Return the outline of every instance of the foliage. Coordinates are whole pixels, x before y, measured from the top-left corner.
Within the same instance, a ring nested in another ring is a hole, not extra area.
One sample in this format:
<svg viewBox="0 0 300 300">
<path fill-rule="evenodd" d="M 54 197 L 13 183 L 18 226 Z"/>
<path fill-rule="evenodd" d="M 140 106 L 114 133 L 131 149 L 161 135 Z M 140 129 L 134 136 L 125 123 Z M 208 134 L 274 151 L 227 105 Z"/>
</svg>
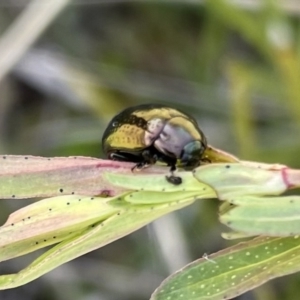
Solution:
<svg viewBox="0 0 300 300">
<path fill-rule="evenodd" d="M 60 193 L 71 193 L 72 195 L 58 196 L 42 200 L 25 207 L 12 214 L 0 230 L 0 260 L 5 261 L 51 245 L 55 245 L 18 273 L 0 276 L 0 289 L 7 289 L 26 284 L 66 262 L 105 245 L 136 230 L 163 215 L 191 204 L 197 200 L 218 198 L 227 202 L 221 207 L 220 220 L 244 236 L 258 235 L 273 236 L 278 238 L 263 237 L 239 244 L 194 262 L 170 277 L 153 294 L 151 299 L 230 299 L 273 278 L 299 271 L 299 225 L 298 208 L 300 201 L 299 196 L 274 196 L 300 184 L 300 171 L 288 169 L 284 166 L 271 166 L 246 162 L 214 163 L 199 167 L 192 172 L 180 172 L 183 182 L 179 185 L 170 184 L 165 178 L 165 174 L 146 174 L 139 176 L 130 173 L 131 168 L 128 164 L 76 157 L 47 159 L 35 157 L 4 156 L 2 167 L 0 196 L 4 197 L 13 192 L 13 199 L 28 195 L 28 185 L 40 195 Z M 91 175 L 86 187 L 86 195 L 80 195 L 74 190 L 70 192 L 77 180 L 85 176 L 86 172 Z M 96 196 L 92 184 L 97 177 L 99 185 L 107 187 Z M 64 189 L 57 189 L 52 183 L 64 182 Z M 45 179 L 39 181 L 35 180 L 38 169 L 40 177 Z M 19 161 L 23 161 L 23 171 L 18 168 Z M 225 209 L 226 203 L 234 206 Z M 214 151 L 210 148 L 207 155 Z M 284 238 L 291 235 L 296 235 L 290 238 Z M 223 152 L 219 158 L 225 157 Z M 124 189 L 122 194 L 118 188 Z M 229 155 L 229 161 L 234 159 Z"/>
<path fill-rule="evenodd" d="M 159 102 L 185 110 L 196 118 L 211 144 L 235 154 L 242 159 L 271 163 L 279 162 L 299 169 L 299 83 L 299 6 L 292 1 L 181 1 L 87 1 L 77 0 L 61 11 L 39 38 L 1 82 L 0 123 L 0 150 L 2 154 L 57 156 L 83 155 L 101 157 L 100 139 L 106 125 L 113 115 L 127 106 L 149 102 Z M 232 245 L 220 237 L 221 227 L 217 219 L 217 201 L 199 201 L 165 218 L 167 230 L 155 230 L 150 239 L 147 231 L 142 230 L 64 265 L 47 275 L 23 287 L 1 292 L 1 297 L 8 299 L 21 298 L 25 300 L 37 299 L 46 294 L 50 300 L 95 298 L 134 300 L 148 299 L 151 293 L 164 277 L 206 253 L 212 253 Z M 259 204 L 254 202 L 253 206 L 244 199 L 234 199 L 236 208 L 226 202 L 222 207 L 221 222 L 230 222 L 235 230 L 248 228 L 251 219 L 236 217 L 249 210 L 261 214 L 253 228 L 266 229 L 265 220 L 274 220 L 276 230 L 283 228 L 276 226 L 282 206 L 287 207 L 286 216 L 295 211 L 295 215 L 285 219 L 285 224 L 297 224 L 297 202 L 288 204 L 294 198 L 282 198 L 283 203 L 274 204 L 273 215 L 268 215 L 268 210 L 259 210 Z M 277 279 L 251 292 L 251 297 L 265 300 L 294 299 L 299 290 L 299 275 L 295 274 L 287 279 Z M 0 31 L 3 36 L 19 18 L 28 1 L 6 1 L 0 1 Z M 0 219 L 3 223 L 10 213 L 28 204 L 27 200 L 10 200 L 16 191 L 8 190 L 0 204 Z M 15 273 L 30 262 L 27 256 L 1 263 L 1 274 Z M 75 179 L 69 190 L 88 188 L 97 189 L 97 181 L 89 181 L 88 165 L 81 170 L 84 179 Z M 63 195 L 59 190 L 65 186 L 60 180 L 69 174 L 67 170 L 60 179 L 42 187 L 49 195 L 38 194 L 43 198 Z M 37 173 L 32 181 L 28 181 L 25 198 L 34 196 L 37 190 L 31 190 L 35 183 L 47 183 L 49 177 Z M 34 31 L 22 29 L 12 30 L 14 47 L 25 39 Z M 3 62 L 9 61 L 15 52 L 12 47 L 7 47 L 8 52 L 0 53 Z M 166 244 L 175 246 L 178 251 L 164 252 Z M 28 28 L 36 26 L 36 18 L 28 20 Z M 224 234 L 227 238 L 242 235 L 236 232 Z M 35 17 L 42 21 L 44 17 L 36 12 Z M 24 163 L 19 161 L 19 169 Z"/>
</svg>

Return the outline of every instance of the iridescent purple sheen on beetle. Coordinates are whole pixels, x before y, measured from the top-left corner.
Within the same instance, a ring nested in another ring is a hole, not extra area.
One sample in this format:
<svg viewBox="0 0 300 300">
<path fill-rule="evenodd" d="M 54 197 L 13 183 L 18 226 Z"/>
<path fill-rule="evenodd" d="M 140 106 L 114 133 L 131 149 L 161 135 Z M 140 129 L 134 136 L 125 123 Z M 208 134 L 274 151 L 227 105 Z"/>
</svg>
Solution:
<svg viewBox="0 0 300 300">
<path fill-rule="evenodd" d="M 171 175 L 166 177 L 170 183 L 177 184 L 181 184 L 181 178 L 174 176 L 173 172 L 176 170 L 176 166 L 181 167 L 187 170 L 192 169 L 200 165 L 201 159 L 204 152 L 207 147 L 207 142 L 205 137 L 194 118 L 177 109 L 157 104 L 147 104 L 127 108 L 113 118 L 107 127 L 103 135 L 102 142 L 103 151 L 109 159 L 123 161 L 136 162 L 135 168 L 140 169 L 160 161 L 166 163 L 170 168 Z"/>
</svg>

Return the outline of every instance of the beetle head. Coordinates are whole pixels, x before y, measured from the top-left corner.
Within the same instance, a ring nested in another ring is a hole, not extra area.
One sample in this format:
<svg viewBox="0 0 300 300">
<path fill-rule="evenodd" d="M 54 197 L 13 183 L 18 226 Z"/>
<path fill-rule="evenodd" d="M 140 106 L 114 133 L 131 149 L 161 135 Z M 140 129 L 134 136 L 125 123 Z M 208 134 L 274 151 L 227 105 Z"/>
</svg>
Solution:
<svg viewBox="0 0 300 300">
<path fill-rule="evenodd" d="M 206 145 L 201 141 L 193 141 L 185 145 L 185 146 L 182 151 L 180 159 L 180 166 L 186 169 L 192 169 L 200 165 L 200 161 L 203 153 L 206 147 Z"/>
</svg>

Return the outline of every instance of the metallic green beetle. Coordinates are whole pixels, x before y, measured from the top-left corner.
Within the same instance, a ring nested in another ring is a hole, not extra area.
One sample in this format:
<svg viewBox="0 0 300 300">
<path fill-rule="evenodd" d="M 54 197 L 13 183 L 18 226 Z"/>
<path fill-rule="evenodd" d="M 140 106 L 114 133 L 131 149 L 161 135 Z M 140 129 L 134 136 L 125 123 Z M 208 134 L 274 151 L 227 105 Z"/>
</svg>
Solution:
<svg viewBox="0 0 300 300">
<path fill-rule="evenodd" d="M 205 136 L 198 126 L 194 118 L 184 113 L 177 109 L 157 104 L 145 104 L 127 108 L 112 119 L 108 125 L 102 137 L 102 142 L 103 152 L 107 155 L 108 159 L 114 160 L 135 162 L 136 166 L 132 169 L 136 168 L 140 169 L 160 161 L 166 163 L 170 168 L 171 175 L 166 177 L 169 182 L 175 184 L 179 184 L 182 182 L 180 177 L 173 176 L 176 166 L 186 169 L 192 169 L 200 165 L 201 158 L 207 146 L 207 142 Z"/>
</svg>

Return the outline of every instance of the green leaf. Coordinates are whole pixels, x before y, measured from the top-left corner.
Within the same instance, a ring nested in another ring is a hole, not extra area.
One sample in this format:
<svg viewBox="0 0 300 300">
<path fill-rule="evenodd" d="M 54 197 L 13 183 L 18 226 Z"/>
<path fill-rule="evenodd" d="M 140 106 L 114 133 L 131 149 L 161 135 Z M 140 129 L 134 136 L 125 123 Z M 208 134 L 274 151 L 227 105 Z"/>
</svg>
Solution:
<svg viewBox="0 0 300 300">
<path fill-rule="evenodd" d="M 170 203 L 153 206 L 145 205 L 138 205 L 134 206 L 130 204 L 126 205 L 127 204 L 119 198 L 112 205 L 112 207 L 118 208 L 118 212 L 102 221 L 94 224 L 88 227 L 84 230 L 78 231 L 77 235 L 66 239 L 42 255 L 27 267 L 16 274 L 4 275 L 0 276 L 0 289 L 6 289 L 16 287 L 27 283 L 37 278 L 62 264 L 86 253 L 101 247 L 134 231 L 163 215 L 170 212 L 183 207 L 192 203 L 192 201 L 182 201 L 179 203 Z"/>
<path fill-rule="evenodd" d="M 23 208 L 10 215 L 6 223 L 0 229 L 0 261 L 2 261 L 22 255 L 50 245 L 55 244 L 63 240 L 68 239 L 86 229 L 89 225 L 102 220 L 110 216 L 118 211 L 118 209 L 109 205 L 107 199 L 98 197 L 74 196 L 60 196 L 39 201 Z"/>
<path fill-rule="evenodd" d="M 252 165 L 242 164 L 227 164 L 221 163 L 219 164 L 214 164 L 201 167 L 194 170 L 194 174 L 195 178 L 213 188 L 216 192 L 220 200 L 227 200 L 239 195 L 277 195 L 282 193 L 289 188 L 284 171 L 280 169 L 266 169 L 259 167 L 261 166 L 256 167 Z M 299 186 L 299 179 L 298 184 Z"/>
<path fill-rule="evenodd" d="M 237 245 L 211 255 L 207 258 L 202 258 L 188 265 L 165 280 L 152 295 L 151 300 L 179 300 L 183 299 L 196 300 L 204 299 L 209 300 L 219 300 L 230 299 L 258 286 L 271 279 L 292 273 L 300 270 L 300 249 L 299 236 L 294 237 L 280 238 L 260 237 L 248 242 L 241 243 Z"/>
<path fill-rule="evenodd" d="M 103 197 L 71 195 L 45 199 L 28 206 L 12 214 L 6 223 L 0 229 L 0 260 L 10 259 L 36 250 L 49 245 L 57 244 L 19 273 L 0 276 L 0 289 L 12 288 L 22 285 L 79 256 L 103 246 L 138 229 L 163 215 L 191 204 L 197 199 L 218 198 L 225 201 L 221 213 L 221 218 L 240 217 L 235 236 L 247 236 L 253 234 L 253 228 L 242 227 L 243 222 L 247 222 L 247 210 L 251 211 L 252 225 L 266 232 L 276 226 L 276 222 L 260 222 L 268 206 L 268 215 L 278 219 L 286 215 L 285 224 L 292 224 L 293 228 L 297 226 L 297 219 L 290 220 L 294 210 L 287 206 L 292 198 L 276 197 L 266 198 L 266 196 L 279 194 L 292 187 L 298 186 L 300 182 L 299 171 L 280 166 L 272 166 L 249 163 L 221 163 L 202 166 L 191 172 L 177 172 L 184 182 L 179 185 L 172 185 L 166 179 L 165 168 L 157 168 L 157 173 L 151 174 L 151 170 L 132 175 L 129 165 L 119 163 L 96 160 L 99 165 L 96 167 L 94 160 L 86 160 L 86 168 L 82 159 L 79 169 L 74 162 L 75 158 L 55 160 L 54 167 L 43 159 L 33 159 L 33 170 L 28 170 L 22 165 L 18 173 L 15 163 L 21 159 L 11 157 L 3 169 L 3 180 L 22 196 L 26 195 L 26 184 L 36 184 L 39 195 L 43 193 L 43 187 L 49 194 L 54 185 L 65 176 L 64 186 L 77 186 L 81 175 L 86 176 L 84 181 L 90 179 L 88 194 L 97 191 L 96 184 L 101 187 L 100 191 L 109 190 L 109 194 L 116 194 L 116 197 Z M 218 284 L 219 294 L 230 295 L 251 287 L 250 283 L 239 290 L 229 289 L 227 283 L 234 278 L 226 276 L 226 259 L 221 259 L 228 254 L 225 249 L 219 260 L 218 254 L 212 259 L 217 261 L 222 271 L 213 287 Z M 253 248 L 257 259 L 263 256 L 257 243 L 247 245 Z M 248 267 L 236 265 L 235 268 L 241 276 Z M 291 272 L 299 269 L 297 260 L 294 268 L 282 268 Z M 43 177 L 43 182 L 34 181 L 38 173 Z M 267 260 L 271 261 L 277 254 L 271 253 Z M 195 293 L 203 292 L 202 288 L 196 287 Z M 216 264 L 210 260 L 199 261 L 205 263 Z M 188 295 L 189 291 L 183 290 L 180 295 Z M 272 274 L 277 277 L 281 273 L 276 270 Z M 200 274 L 198 280 L 207 280 Z M 268 276 L 258 279 L 259 283 L 264 280 Z M 247 260 L 250 269 L 254 266 Z M 53 167 L 55 169 L 54 174 L 50 174 Z M 2 191 L 5 195 L 7 191 L 5 187 Z M 213 289 L 208 292 L 213 294 Z M 274 198 L 279 202 L 273 202 Z M 280 229 L 277 224 L 276 230 Z M 295 206 L 299 205 L 297 200 Z"/>
<path fill-rule="evenodd" d="M 300 234 L 300 196 L 266 197 L 257 197 L 245 196 L 243 197 L 229 199 L 230 203 L 234 204 L 235 206 L 220 216 L 220 221 L 236 231 L 240 231 L 249 235 L 289 236 Z"/>
<path fill-rule="evenodd" d="M 143 173 L 139 176 L 128 174 L 109 173 L 105 173 L 104 176 L 109 182 L 117 186 L 122 187 L 126 189 L 131 190 L 162 192 L 188 192 L 192 191 L 201 193 L 203 189 L 208 195 L 215 194 L 214 192 L 208 185 L 201 182 L 195 178 L 191 172 L 184 172 L 178 172 L 178 174 L 182 179 L 182 184 L 178 185 L 171 184 L 166 181 L 166 174 L 158 174 L 152 175 Z"/>
<path fill-rule="evenodd" d="M 116 169 L 118 172 L 131 171 L 128 165 L 126 170 L 126 168 L 115 162 L 88 157 L 56 157 L 52 158 L 28 156 L 20 156 L 6 155 L 0 157 L 1 161 L 0 168 L 0 198 L 5 199 L 10 199 L 38 197 L 49 197 L 74 194 L 81 195 L 99 195 L 102 193 L 112 196 L 124 192 L 124 189 L 119 189 L 115 187 L 111 187 L 103 177 L 103 172 L 109 170 L 113 173 Z"/>
</svg>

